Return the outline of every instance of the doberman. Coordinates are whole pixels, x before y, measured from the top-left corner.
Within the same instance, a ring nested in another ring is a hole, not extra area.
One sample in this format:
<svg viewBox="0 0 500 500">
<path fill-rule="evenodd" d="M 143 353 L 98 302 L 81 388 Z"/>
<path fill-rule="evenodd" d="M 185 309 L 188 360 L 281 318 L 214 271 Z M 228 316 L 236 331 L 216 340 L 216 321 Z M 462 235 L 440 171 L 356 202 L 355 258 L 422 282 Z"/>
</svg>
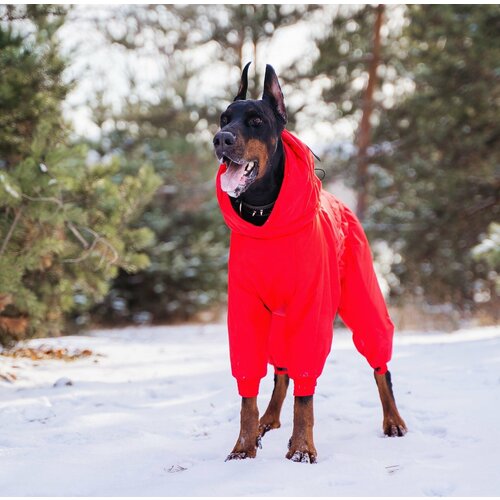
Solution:
<svg viewBox="0 0 500 500">
<path fill-rule="evenodd" d="M 263 96 L 261 100 L 246 99 L 249 62 L 242 71 L 240 87 L 234 100 L 220 116 L 220 130 L 215 136 L 213 141 L 217 159 L 226 164 L 228 174 L 221 180 L 222 188 L 230 197 L 233 208 L 245 221 L 261 227 L 267 220 L 279 195 L 284 176 L 285 158 L 281 135 L 287 122 L 287 114 L 283 96 L 276 73 L 270 64 L 266 66 Z M 280 414 L 289 383 L 289 376 L 278 368 L 274 380 L 275 385 L 269 405 L 260 420 L 257 405 L 257 398 L 242 398 L 240 434 L 234 447 L 227 460 L 255 457 L 262 438 L 268 431 L 280 427 Z M 313 439 L 313 396 L 295 396 L 294 408 L 293 431 L 286 457 L 292 461 L 316 463 L 317 454 Z M 397 409 L 393 393 L 390 372 L 380 375 L 375 371 L 374 375 L 383 408 L 383 433 L 388 436 L 402 436 L 407 432 L 407 428 Z"/>
</svg>

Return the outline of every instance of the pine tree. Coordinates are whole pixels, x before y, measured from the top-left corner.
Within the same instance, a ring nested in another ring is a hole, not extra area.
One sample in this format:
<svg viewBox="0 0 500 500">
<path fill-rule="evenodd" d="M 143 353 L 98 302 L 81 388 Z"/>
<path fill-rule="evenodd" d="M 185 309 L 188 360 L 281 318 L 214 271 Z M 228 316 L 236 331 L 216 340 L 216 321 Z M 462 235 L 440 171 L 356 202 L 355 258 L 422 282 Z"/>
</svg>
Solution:
<svg viewBox="0 0 500 500">
<path fill-rule="evenodd" d="M 357 195 L 357 215 L 364 222 L 371 179 L 369 164 L 373 148 L 372 137 L 372 127 L 383 113 L 394 104 L 394 97 L 388 98 L 382 91 L 383 87 L 393 89 L 401 76 L 397 70 L 402 49 L 399 33 L 400 28 L 396 20 L 401 18 L 401 6 L 385 6 L 381 4 L 377 6 L 340 6 L 326 35 L 320 36 L 318 42 L 319 56 L 314 62 L 309 77 L 324 82 L 322 96 L 325 106 L 324 114 L 334 123 L 342 120 L 355 130 L 351 152 L 330 148 L 325 155 L 325 164 L 330 170 L 356 189 Z"/>
<path fill-rule="evenodd" d="M 253 53 L 270 39 L 279 27 L 297 22 L 316 7 L 295 7 L 286 9 L 281 6 L 232 5 L 222 6 L 202 5 L 158 6 L 129 6 L 116 13 L 122 23 L 135 27 L 121 36 L 105 30 L 106 21 L 98 21 L 100 30 L 106 32 L 110 42 L 119 44 L 136 55 L 143 51 L 142 40 L 155 40 L 153 46 L 163 58 L 165 78 L 154 86 L 158 102 L 151 103 L 140 96 L 131 81 L 129 97 L 119 112 L 113 112 L 104 103 L 105 97 L 93 104 L 96 124 L 106 123 L 109 130 L 103 130 L 102 140 L 91 146 L 103 156 L 112 151 L 120 153 L 130 174 L 146 160 L 153 165 L 163 184 L 137 224 L 153 229 L 157 243 L 147 251 L 152 266 L 133 276 L 122 272 L 114 281 L 111 292 L 105 302 L 95 312 L 100 318 L 115 321 L 159 321 L 187 319 L 197 312 L 224 302 L 227 280 L 228 231 L 224 224 L 216 202 L 214 181 L 217 165 L 210 138 L 218 128 L 218 115 L 229 102 L 239 83 L 221 79 L 218 97 L 210 101 L 195 100 L 186 92 L 207 65 L 218 76 L 220 65 L 232 69 L 235 76 L 239 79 L 239 69 L 244 63 L 244 47 Z M 218 50 L 206 50 L 210 55 L 201 68 L 188 62 L 192 50 L 214 47 Z M 169 35 L 174 29 L 176 34 L 174 43 Z M 264 61 L 257 64 L 264 69 Z"/>
<path fill-rule="evenodd" d="M 213 180 L 217 164 L 212 152 L 198 142 L 189 139 L 195 126 L 196 109 L 188 103 L 176 107 L 167 96 L 155 105 L 142 102 L 138 104 L 129 103 L 121 113 L 113 116 L 114 127 L 95 146 L 103 155 L 112 150 L 123 158 L 125 168 L 132 174 L 145 162 L 150 163 L 162 181 L 162 185 L 137 222 L 137 227 L 149 227 L 155 235 L 156 243 L 147 250 L 151 266 L 133 276 L 122 271 L 115 279 L 109 297 L 93 312 L 104 321 L 138 322 L 184 320 L 190 318 L 196 313 L 224 301 L 226 288 L 227 234 L 216 204 Z"/>
<path fill-rule="evenodd" d="M 491 260 L 475 257 L 472 250 L 486 234 L 491 223 L 498 220 L 500 208 L 498 174 L 500 129 L 498 124 L 500 87 L 498 77 L 498 62 L 500 58 L 500 9 L 494 5 L 409 6 L 409 22 L 404 34 L 408 49 L 402 61 L 402 70 L 412 78 L 416 89 L 410 96 L 383 115 L 375 136 L 380 153 L 371 166 L 376 182 L 372 185 L 371 200 L 368 216 L 375 235 L 391 241 L 400 255 L 392 270 L 400 281 L 399 293 L 423 294 L 430 302 L 450 302 L 462 308 L 474 308 L 475 298 L 482 289 L 494 301 L 498 269 Z"/>
<path fill-rule="evenodd" d="M 119 268 L 134 272 L 147 266 L 148 258 L 141 250 L 152 242 L 152 232 L 146 229 L 130 227 L 156 189 L 158 182 L 150 167 L 142 166 L 135 176 L 125 175 L 118 161 L 112 160 L 104 164 L 88 164 L 86 148 L 69 144 L 68 136 L 69 130 L 62 117 L 61 106 L 71 87 L 63 81 L 62 74 L 67 64 L 59 54 L 56 32 L 65 20 L 65 8 L 52 6 L 30 5 L 26 6 L 0 6 L 0 320 L 0 344 L 29 336 L 57 335 L 64 331 L 65 320 L 70 312 L 83 312 L 106 295 L 111 278 L 115 277 Z"/>
</svg>

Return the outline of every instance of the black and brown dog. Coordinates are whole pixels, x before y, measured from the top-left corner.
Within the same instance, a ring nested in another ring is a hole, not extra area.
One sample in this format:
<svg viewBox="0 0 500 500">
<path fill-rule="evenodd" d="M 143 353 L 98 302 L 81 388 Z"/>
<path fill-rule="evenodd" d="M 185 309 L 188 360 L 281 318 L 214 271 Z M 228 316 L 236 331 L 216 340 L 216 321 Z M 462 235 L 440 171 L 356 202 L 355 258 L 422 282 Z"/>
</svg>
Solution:
<svg viewBox="0 0 500 500">
<path fill-rule="evenodd" d="M 249 62 L 242 72 L 240 88 L 234 100 L 222 114 L 220 120 L 221 129 L 215 136 L 213 140 L 216 157 L 237 173 L 235 182 L 228 178 L 223 190 L 230 195 L 233 207 L 243 219 L 252 224 L 260 226 L 266 222 L 278 197 L 283 180 L 285 160 L 281 134 L 288 119 L 282 92 L 275 72 L 269 64 L 266 68 L 263 96 L 261 100 L 246 100 Z M 289 383 L 288 374 L 275 374 L 275 387 L 269 404 L 260 421 L 256 398 L 242 398 L 240 434 L 228 460 L 255 457 L 261 439 L 269 430 L 280 428 L 280 414 Z M 315 463 L 317 454 L 313 439 L 313 396 L 296 396 L 294 406 L 293 432 L 286 457 L 294 461 Z M 390 372 L 380 375 L 374 372 L 383 410 L 383 431 L 388 436 L 403 436 L 408 430 L 397 409 L 393 393 Z"/>
</svg>

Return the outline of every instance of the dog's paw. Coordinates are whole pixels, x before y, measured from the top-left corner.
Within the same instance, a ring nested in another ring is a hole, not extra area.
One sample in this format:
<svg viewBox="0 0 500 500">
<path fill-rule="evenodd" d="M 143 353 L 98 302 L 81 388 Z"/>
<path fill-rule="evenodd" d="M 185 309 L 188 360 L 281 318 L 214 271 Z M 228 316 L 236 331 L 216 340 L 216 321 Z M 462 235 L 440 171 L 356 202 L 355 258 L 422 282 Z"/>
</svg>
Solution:
<svg viewBox="0 0 500 500">
<path fill-rule="evenodd" d="M 384 434 L 389 437 L 402 437 L 407 433 L 407 429 L 404 427 L 400 425 L 392 425 L 384 429 Z"/>
<path fill-rule="evenodd" d="M 308 446 L 306 443 L 301 446 L 293 446 L 292 438 L 290 438 L 288 442 L 288 452 L 285 457 L 293 462 L 316 464 L 317 462 L 317 454 L 316 449 L 312 446 Z"/>
<path fill-rule="evenodd" d="M 317 462 L 317 458 L 316 454 L 308 452 L 305 452 L 297 451 L 291 456 L 289 456 L 289 452 L 286 457 L 287 458 L 293 462 L 301 463 L 305 463 L 316 464 Z"/>
<path fill-rule="evenodd" d="M 265 423 L 261 422 L 259 425 L 259 436 L 263 438 L 265 434 L 271 430 L 280 428 L 281 425 L 280 422 Z"/>
<path fill-rule="evenodd" d="M 385 435 L 389 437 L 402 437 L 408 432 L 405 422 L 400 418 L 398 419 L 392 419 L 384 421 L 383 426 L 383 430 Z"/>
<path fill-rule="evenodd" d="M 255 447 L 244 450 L 239 449 L 235 447 L 231 453 L 226 457 L 225 462 L 235 460 L 242 460 L 248 458 L 255 458 L 257 453 L 257 448 L 262 450 L 262 445 L 261 436 L 259 435 L 256 439 Z"/>
<path fill-rule="evenodd" d="M 279 418 L 279 414 L 275 414 L 274 412 L 267 412 L 267 411 L 260 420 L 259 425 L 259 435 L 262 437 L 271 430 L 280 428 L 281 424 Z"/>
<path fill-rule="evenodd" d="M 256 457 L 256 453 L 246 452 L 233 452 L 229 454 L 225 460 L 225 462 L 231 461 L 234 460 L 241 460 L 249 458 L 254 458 Z"/>
</svg>

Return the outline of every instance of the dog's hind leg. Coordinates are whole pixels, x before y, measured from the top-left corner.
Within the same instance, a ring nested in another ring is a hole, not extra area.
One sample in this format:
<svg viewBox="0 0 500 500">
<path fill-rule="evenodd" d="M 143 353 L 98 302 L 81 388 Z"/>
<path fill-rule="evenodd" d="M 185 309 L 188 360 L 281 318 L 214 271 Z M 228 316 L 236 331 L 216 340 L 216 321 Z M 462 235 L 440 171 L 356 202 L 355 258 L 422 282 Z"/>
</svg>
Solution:
<svg viewBox="0 0 500 500">
<path fill-rule="evenodd" d="M 398 411 L 393 393 L 392 386 L 391 375 L 389 371 L 379 376 L 375 370 L 374 376 L 378 388 L 383 410 L 383 428 L 384 434 L 391 437 L 404 436 L 407 431 L 407 426 Z"/>
<path fill-rule="evenodd" d="M 280 373 L 280 369 L 277 369 L 277 372 L 274 376 L 274 387 L 271 399 L 267 408 L 259 423 L 259 431 L 261 438 L 270 430 L 279 428 L 281 426 L 280 419 L 280 415 L 283 403 L 286 396 L 287 390 L 289 383 L 289 377 L 287 373 Z"/>
<path fill-rule="evenodd" d="M 257 447 L 260 446 L 259 425 L 259 414 L 256 397 L 248 398 L 243 397 L 241 406 L 240 433 L 236 443 L 232 451 L 225 460 L 238 460 L 248 458 L 256 458 Z"/>
</svg>

